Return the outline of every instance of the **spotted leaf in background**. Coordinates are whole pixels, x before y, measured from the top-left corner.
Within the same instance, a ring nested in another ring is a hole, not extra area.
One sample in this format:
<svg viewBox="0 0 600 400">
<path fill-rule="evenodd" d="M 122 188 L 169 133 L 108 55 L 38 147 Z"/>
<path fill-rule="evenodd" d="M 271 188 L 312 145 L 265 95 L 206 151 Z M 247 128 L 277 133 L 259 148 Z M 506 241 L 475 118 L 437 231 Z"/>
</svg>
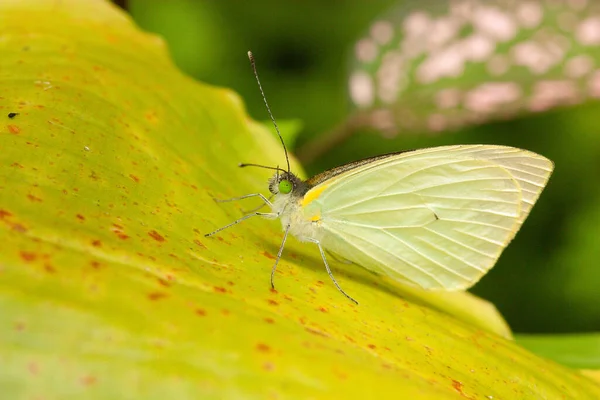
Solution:
<svg viewBox="0 0 600 400">
<path fill-rule="evenodd" d="M 412 2 L 383 16 L 373 23 L 366 36 L 359 40 L 354 47 L 354 62 L 349 81 L 350 98 L 362 116 L 362 122 L 380 129 L 390 135 L 402 132 L 443 131 L 467 125 L 549 110 L 554 107 L 572 105 L 600 97 L 600 3 L 586 0 L 484 1 L 457 0 L 448 2 Z"/>
</svg>

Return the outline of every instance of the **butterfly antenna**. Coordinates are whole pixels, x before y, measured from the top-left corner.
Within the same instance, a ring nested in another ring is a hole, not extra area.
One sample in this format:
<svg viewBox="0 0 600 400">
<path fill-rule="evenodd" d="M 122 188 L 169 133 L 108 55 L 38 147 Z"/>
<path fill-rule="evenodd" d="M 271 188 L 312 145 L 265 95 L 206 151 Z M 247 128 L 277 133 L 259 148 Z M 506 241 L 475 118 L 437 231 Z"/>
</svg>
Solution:
<svg viewBox="0 0 600 400">
<path fill-rule="evenodd" d="M 288 154 L 287 149 L 281 134 L 280 133 L 278 126 L 274 118 L 268 103 L 261 84 L 257 71 L 254 57 L 251 51 L 248 51 L 248 56 L 257 82 L 263 99 L 269 115 L 282 144 L 285 154 L 287 165 L 288 173 L 291 172 Z"/>
</svg>

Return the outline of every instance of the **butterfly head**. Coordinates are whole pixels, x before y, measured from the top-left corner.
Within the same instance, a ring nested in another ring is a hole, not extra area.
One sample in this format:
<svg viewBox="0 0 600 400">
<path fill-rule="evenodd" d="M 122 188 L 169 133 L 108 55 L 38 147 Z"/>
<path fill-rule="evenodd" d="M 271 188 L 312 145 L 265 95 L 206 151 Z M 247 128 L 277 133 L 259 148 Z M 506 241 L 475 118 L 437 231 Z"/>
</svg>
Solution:
<svg viewBox="0 0 600 400">
<path fill-rule="evenodd" d="M 284 170 L 279 170 L 269 179 L 269 190 L 272 194 L 277 195 L 281 194 L 284 195 L 292 194 L 297 195 L 301 195 L 305 193 L 307 188 L 306 183 L 292 173 Z"/>
</svg>

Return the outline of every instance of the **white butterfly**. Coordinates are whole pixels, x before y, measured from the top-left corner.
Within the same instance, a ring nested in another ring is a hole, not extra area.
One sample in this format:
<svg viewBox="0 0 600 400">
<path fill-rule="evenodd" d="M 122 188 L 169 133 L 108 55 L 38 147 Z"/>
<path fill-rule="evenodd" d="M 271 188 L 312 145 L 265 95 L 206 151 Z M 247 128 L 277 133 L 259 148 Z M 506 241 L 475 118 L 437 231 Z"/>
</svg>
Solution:
<svg viewBox="0 0 600 400">
<path fill-rule="evenodd" d="M 288 235 L 293 235 L 301 241 L 316 243 L 327 271 L 337 288 L 352 301 L 357 302 L 343 291 L 332 275 L 325 253 L 325 249 L 374 272 L 388 276 L 395 280 L 427 289 L 455 290 L 468 289 L 493 267 L 503 250 L 515 236 L 546 184 L 553 170 L 553 164 L 549 159 L 529 151 L 506 146 L 486 145 L 462 145 L 437 147 L 384 155 L 354 162 L 329 170 L 303 182 L 288 169 L 272 168 L 277 171 L 270 181 L 269 189 L 274 197 L 273 201 L 258 193 L 227 200 L 237 200 L 250 197 L 260 197 L 271 209 L 270 213 L 254 212 L 205 236 L 211 235 L 253 216 L 281 219 L 284 237 L 272 270 L 271 283 Z M 254 163 L 241 166 L 259 166 Z M 286 155 L 287 151 L 280 135 Z"/>
</svg>

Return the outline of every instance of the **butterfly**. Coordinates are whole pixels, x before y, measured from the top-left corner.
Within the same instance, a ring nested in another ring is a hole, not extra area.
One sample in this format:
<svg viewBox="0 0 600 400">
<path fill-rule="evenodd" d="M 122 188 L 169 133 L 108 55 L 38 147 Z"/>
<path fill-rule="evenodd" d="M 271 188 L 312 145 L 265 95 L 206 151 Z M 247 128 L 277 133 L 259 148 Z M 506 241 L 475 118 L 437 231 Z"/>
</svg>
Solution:
<svg viewBox="0 0 600 400">
<path fill-rule="evenodd" d="M 491 269 L 524 222 L 548 181 L 554 167 L 552 161 L 531 151 L 500 145 L 460 145 L 436 147 L 382 155 L 345 164 L 304 180 L 291 172 L 287 149 L 267 104 L 272 119 L 286 155 L 287 169 L 250 164 L 240 166 L 255 166 L 276 170 L 269 182 L 270 199 L 259 193 L 226 200 L 231 201 L 258 196 L 272 211 L 251 213 L 206 235 L 210 236 L 254 216 L 281 220 L 284 234 L 271 274 L 271 284 L 288 235 L 317 246 L 328 274 L 338 290 L 354 303 L 359 303 L 344 291 L 333 276 L 325 252 L 330 252 L 364 268 L 402 283 L 427 289 L 450 290 L 464 290 L 472 286 Z M 251 52 L 249 54 L 259 87 L 264 97 Z"/>
</svg>

